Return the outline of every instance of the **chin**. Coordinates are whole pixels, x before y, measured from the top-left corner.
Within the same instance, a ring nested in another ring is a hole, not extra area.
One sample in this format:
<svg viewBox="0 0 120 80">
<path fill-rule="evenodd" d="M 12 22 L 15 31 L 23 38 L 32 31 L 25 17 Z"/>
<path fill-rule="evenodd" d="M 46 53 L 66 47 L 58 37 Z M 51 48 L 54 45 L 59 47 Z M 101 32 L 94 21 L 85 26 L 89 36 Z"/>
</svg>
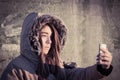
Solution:
<svg viewBox="0 0 120 80">
<path fill-rule="evenodd" d="M 42 52 L 47 55 L 48 53 L 48 51 L 44 51 L 46 52 Z"/>
</svg>

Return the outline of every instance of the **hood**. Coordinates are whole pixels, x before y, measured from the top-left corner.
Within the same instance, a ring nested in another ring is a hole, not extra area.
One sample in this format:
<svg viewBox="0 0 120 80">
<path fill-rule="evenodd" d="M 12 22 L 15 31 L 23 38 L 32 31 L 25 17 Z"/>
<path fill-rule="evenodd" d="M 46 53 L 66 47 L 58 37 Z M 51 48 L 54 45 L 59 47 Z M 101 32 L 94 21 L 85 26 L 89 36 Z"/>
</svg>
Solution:
<svg viewBox="0 0 120 80">
<path fill-rule="evenodd" d="M 39 58 L 31 48 L 30 40 L 29 39 L 29 35 L 32 31 L 32 25 L 33 25 L 35 20 L 37 19 L 38 15 L 38 13 L 32 12 L 34 13 L 30 13 L 24 20 L 22 27 L 21 35 L 20 46 L 20 53 L 30 61 L 34 63 L 38 63 L 39 62 Z"/>
<path fill-rule="evenodd" d="M 53 17 L 49 15 L 46 16 L 42 15 L 37 14 L 39 13 L 34 12 L 32 13 L 30 13 L 25 19 L 22 26 L 21 36 L 20 45 L 20 51 L 21 55 L 22 55 L 28 59 L 30 59 L 28 60 L 34 63 L 38 63 L 39 62 L 39 58 L 38 53 L 37 55 L 35 51 L 33 51 L 32 47 L 31 49 L 30 39 L 29 41 L 29 36 L 32 31 L 32 27 L 35 22 L 36 22 L 37 18 L 43 17 L 41 18 L 44 19 L 40 21 L 42 21 L 46 20 L 46 22 L 48 18 L 49 19 L 53 19 L 54 23 L 54 27 L 56 28 L 58 32 L 61 45 L 61 50 L 62 48 L 65 44 L 66 36 L 67 29 L 65 27 L 61 22 L 61 21 L 58 20 L 58 23 L 57 20 L 56 22 L 57 18 L 53 18 Z M 46 18 L 47 16 L 47 19 Z"/>
</svg>

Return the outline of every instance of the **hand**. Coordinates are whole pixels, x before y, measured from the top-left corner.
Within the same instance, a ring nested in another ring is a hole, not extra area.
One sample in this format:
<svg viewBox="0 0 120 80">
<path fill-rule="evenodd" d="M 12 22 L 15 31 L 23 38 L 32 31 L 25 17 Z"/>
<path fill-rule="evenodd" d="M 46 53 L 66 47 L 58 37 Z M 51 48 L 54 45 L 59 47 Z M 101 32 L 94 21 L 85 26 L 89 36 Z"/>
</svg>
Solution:
<svg viewBox="0 0 120 80">
<path fill-rule="evenodd" d="M 101 47 L 100 52 L 97 56 L 97 64 L 102 65 L 102 68 L 109 69 L 110 66 L 112 61 L 112 56 L 110 52 L 109 53 L 108 49 L 102 48 Z"/>
</svg>

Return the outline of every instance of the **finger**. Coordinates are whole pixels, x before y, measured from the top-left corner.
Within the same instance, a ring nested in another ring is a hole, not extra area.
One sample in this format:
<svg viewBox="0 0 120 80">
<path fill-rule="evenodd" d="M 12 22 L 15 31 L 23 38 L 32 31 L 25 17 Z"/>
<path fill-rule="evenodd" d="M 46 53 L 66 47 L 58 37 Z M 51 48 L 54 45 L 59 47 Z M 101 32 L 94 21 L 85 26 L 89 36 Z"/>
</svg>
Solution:
<svg viewBox="0 0 120 80">
<path fill-rule="evenodd" d="M 103 53 L 101 49 L 100 52 L 101 53 Z"/>
<path fill-rule="evenodd" d="M 106 54 L 106 53 L 109 54 L 111 53 L 108 51 L 108 49 L 101 48 L 100 51 L 101 51 Z"/>
<path fill-rule="evenodd" d="M 100 59 L 101 58 L 97 57 L 96 61 L 99 61 Z"/>
<path fill-rule="evenodd" d="M 112 59 L 112 56 L 109 54 L 105 54 L 101 53 L 98 57 L 98 58 L 103 59 Z"/>
<path fill-rule="evenodd" d="M 97 56 L 97 57 L 102 56 L 104 56 L 104 54 L 101 50 L 98 55 Z"/>
<path fill-rule="evenodd" d="M 107 57 L 111 58 L 113 56 L 111 54 L 103 53 L 103 52 L 98 55 L 102 57 Z"/>
<path fill-rule="evenodd" d="M 104 65 L 106 63 L 104 62 L 103 61 L 99 59 L 97 62 L 97 64 Z"/>
<path fill-rule="evenodd" d="M 109 65 L 111 63 L 108 61 L 99 60 L 98 63 L 102 65 Z"/>
<path fill-rule="evenodd" d="M 111 55 L 105 54 L 100 54 L 100 56 L 98 57 L 103 58 L 111 58 Z"/>
<path fill-rule="evenodd" d="M 99 60 L 110 62 L 112 61 L 112 58 L 110 57 L 100 56 L 98 57 L 97 57 L 96 61 L 101 61 Z"/>
<path fill-rule="evenodd" d="M 101 61 L 106 62 L 111 62 L 111 59 L 106 57 L 100 57 L 102 58 L 97 58 L 96 61 L 99 62 Z"/>
<path fill-rule="evenodd" d="M 99 54 L 101 55 L 98 55 L 96 60 L 102 60 L 105 56 L 103 54 Z"/>
<path fill-rule="evenodd" d="M 104 61 L 109 62 L 111 61 L 109 57 L 101 57 L 100 60 Z"/>
</svg>

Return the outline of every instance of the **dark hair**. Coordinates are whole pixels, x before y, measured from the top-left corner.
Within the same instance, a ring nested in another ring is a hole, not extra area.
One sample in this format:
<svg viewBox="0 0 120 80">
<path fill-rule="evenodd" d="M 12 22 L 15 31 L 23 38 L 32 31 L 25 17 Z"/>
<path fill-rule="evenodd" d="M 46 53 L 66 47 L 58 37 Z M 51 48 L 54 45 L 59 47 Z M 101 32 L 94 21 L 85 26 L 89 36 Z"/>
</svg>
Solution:
<svg viewBox="0 0 120 80">
<path fill-rule="evenodd" d="M 37 54 L 40 54 L 40 62 L 39 71 L 40 75 L 42 78 L 42 79 L 49 75 L 50 71 L 51 72 L 55 73 L 56 70 L 52 71 L 49 69 L 48 70 L 48 66 L 47 64 L 53 65 L 59 67 L 60 69 L 60 52 L 63 45 L 64 47 L 65 41 L 65 37 L 63 36 L 66 36 L 66 29 L 64 25 L 62 24 L 60 20 L 52 16 L 48 15 L 43 15 L 39 17 L 35 20 L 35 21 L 32 27 L 32 33 L 30 35 L 30 42 L 33 49 Z M 42 41 L 40 36 L 40 32 L 43 27 L 45 26 L 47 25 L 51 28 L 52 32 L 52 38 L 51 36 L 52 42 L 51 47 L 47 55 L 46 56 L 46 65 L 44 65 L 43 60 L 41 57 Z"/>
</svg>

